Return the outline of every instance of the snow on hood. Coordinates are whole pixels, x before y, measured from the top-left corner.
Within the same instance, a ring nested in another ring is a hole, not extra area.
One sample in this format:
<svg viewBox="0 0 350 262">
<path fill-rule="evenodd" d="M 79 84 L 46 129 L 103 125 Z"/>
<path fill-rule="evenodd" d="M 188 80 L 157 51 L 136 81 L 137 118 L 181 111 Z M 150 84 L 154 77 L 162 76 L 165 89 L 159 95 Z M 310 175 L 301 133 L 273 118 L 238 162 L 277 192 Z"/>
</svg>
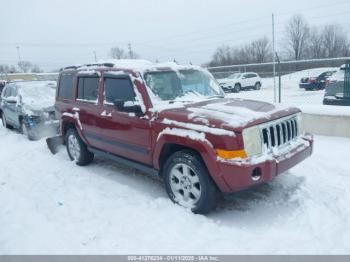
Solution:
<svg viewBox="0 0 350 262">
<path fill-rule="evenodd" d="M 22 102 L 26 109 L 34 111 L 38 111 L 53 107 L 55 102 L 56 85 L 55 81 L 34 81 L 30 82 L 26 82 L 16 83 L 19 88 L 19 93 L 21 96 Z"/>
<path fill-rule="evenodd" d="M 159 115 L 164 124 L 164 119 L 170 123 L 169 120 L 174 120 L 178 122 L 187 123 L 199 124 L 215 128 L 222 128 L 228 130 L 240 131 L 241 128 L 249 126 L 251 124 L 258 124 L 270 121 L 293 114 L 300 112 L 300 109 L 281 106 L 259 101 L 238 99 L 215 99 L 197 103 L 187 104 L 180 108 L 176 108 L 162 111 Z"/>
</svg>

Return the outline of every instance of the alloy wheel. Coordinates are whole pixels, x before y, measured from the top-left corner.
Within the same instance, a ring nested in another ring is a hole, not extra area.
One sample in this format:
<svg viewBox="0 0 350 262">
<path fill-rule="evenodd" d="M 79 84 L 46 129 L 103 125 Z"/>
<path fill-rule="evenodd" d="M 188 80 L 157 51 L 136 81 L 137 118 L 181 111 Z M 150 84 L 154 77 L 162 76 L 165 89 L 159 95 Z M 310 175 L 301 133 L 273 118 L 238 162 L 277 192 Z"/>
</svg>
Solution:
<svg viewBox="0 0 350 262">
<path fill-rule="evenodd" d="M 202 193 L 200 183 L 199 177 L 193 169 L 189 165 L 182 163 L 177 164 L 171 169 L 169 178 L 170 180 L 170 184 L 171 190 L 175 198 L 175 201 L 179 204 L 185 207 L 191 208 L 195 207 L 200 198 Z"/>
<path fill-rule="evenodd" d="M 76 136 L 72 134 L 68 136 L 68 149 L 70 154 L 74 161 L 78 161 L 80 157 L 80 145 L 78 140 Z"/>
</svg>

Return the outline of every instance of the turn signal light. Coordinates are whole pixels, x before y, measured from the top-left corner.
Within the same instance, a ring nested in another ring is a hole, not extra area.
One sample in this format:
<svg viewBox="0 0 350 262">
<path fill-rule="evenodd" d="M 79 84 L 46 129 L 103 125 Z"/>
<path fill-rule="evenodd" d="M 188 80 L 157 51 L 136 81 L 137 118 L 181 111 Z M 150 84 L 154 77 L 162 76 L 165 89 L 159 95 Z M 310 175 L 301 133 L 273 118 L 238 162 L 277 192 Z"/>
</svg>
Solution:
<svg viewBox="0 0 350 262">
<path fill-rule="evenodd" d="M 247 155 L 245 151 L 243 150 L 238 150 L 230 151 L 218 149 L 216 149 L 216 153 L 218 157 L 220 157 L 224 159 L 230 159 L 239 158 L 243 158 L 241 159 L 247 158 Z"/>
</svg>

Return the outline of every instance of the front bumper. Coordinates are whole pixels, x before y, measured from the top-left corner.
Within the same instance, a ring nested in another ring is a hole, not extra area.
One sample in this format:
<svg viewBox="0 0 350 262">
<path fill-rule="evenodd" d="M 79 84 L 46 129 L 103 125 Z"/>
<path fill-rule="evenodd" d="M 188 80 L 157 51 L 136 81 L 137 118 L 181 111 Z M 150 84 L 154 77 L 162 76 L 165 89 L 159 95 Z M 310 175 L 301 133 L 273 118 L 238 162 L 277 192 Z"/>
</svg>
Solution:
<svg viewBox="0 0 350 262">
<path fill-rule="evenodd" d="M 222 85 L 221 84 L 221 88 L 225 91 L 230 91 L 234 88 L 232 86 Z"/>
<path fill-rule="evenodd" d="M 26 123 L 27 130 L 30 136 L 35 139 L 38 139 L 45 136 L 52 136 L 57 134 L 59 125 L 59 121 L 57 120 L 34 121 L 29 120 L 31 119 L 26 119 L 25 125 Z"/>
<path fill-rule="evenodd" d="M 220 159 L 217 160 L 218 167 L 222 171 L 220 175 L 227 186 L 227 190 L 221 190 L 225 193 L 231 193 L 243 190 L 269 181 L 276 176 L 286 171 L 299 163 L 311 155 L 313 150 L 313 138 L 310 136 L 306 138 L 301 138 L 305 141 L 295 146 L 289 151 L 283 154 L 276 156 L 268 155 L 255 159 L 244 161 L 228 161 Z"/>
</svg>

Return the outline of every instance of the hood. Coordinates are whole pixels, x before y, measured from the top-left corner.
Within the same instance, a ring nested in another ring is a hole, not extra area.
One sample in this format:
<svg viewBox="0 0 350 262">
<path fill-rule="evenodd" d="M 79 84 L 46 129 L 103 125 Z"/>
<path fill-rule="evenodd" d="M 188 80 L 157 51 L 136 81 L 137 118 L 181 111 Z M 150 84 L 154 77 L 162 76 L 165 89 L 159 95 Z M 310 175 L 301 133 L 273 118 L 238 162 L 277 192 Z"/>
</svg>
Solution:
<svg viewBox="0 0 350 262">
<path fill-rule="evenodd" d="M 220 84 L 224 84 L 228 82 L 231 82 L 232 80 L 233 79 L 225 78 L 223 79 L 219 79 L 216 81 Z"/>
<path fill-rule="evenodd" d="M 278 106 L 268 103 L 254 100 L 232 99 L 223 98 L 196 103 L 187 104 L 180 108 L 169 109 L 161 111 L 158 116 L 158 121 L 165 123 L 177 123 L 181 123 L 182 127 L 185 123 L 191 124 L 204 125 L 209 127 L 220 128 L 227 130 L 232 130 L 237 132 L 241 132 L 243 128 L 271 121 L 277 119 L 300 112 L 300 110 L 296 108 Z"/>
<path fill-rule="evenodd" d="M 30 105 L 27 105 L 25 103 L 22 107 L 24 113 L 28 115 L 40 116 L 41 115 L 44 113 L 51 113 L 55 112 L 55 110 L 54 106 L 51 106 L 42 108 Z"/>
</svg>

